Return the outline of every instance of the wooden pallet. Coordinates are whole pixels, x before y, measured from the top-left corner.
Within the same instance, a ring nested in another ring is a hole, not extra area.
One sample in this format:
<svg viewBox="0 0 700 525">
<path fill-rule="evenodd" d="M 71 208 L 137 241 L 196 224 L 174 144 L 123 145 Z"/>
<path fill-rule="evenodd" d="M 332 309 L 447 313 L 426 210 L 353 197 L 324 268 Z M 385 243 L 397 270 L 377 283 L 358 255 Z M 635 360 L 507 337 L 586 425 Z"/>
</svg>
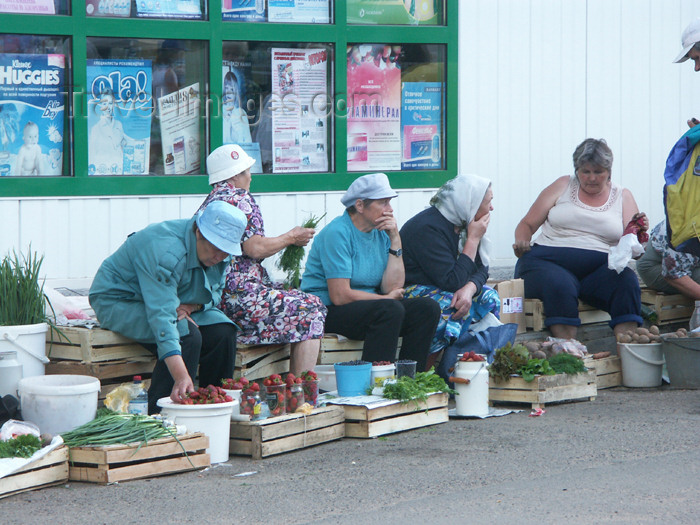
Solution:
<svg viewBox="0 0 700 525">
<path fill-rule="evenodd" d="M 343 407 L 345 411 L 345 436 L 357 438 L 372 438 L 384 435 L 446 422 L 448 421 L 448 395 L 443 393 L 430 394 L 425 402 L 414 402 L 402 403 L 398 401 L 378 398 L 374 401 L 361 405 L 330 401 Z"/>
<path fill-rule="evenodd" d="M 282 375 L 288 373 L 290 369 L 290 352 L 291 344 L 285 344 L 253 345 L 238 345 L 236 356 L 236 360 L 234 374 L 234 378 L 238 378 L 242 376 L 252 381 L 264 378 L 272 374 L 278 374 Z"/>
<path fill-rule="evenodd" d="M 489 404 L 496 402 L 521 403 L 531 404 L 533 409 L 542 407 L 548 403 L 581 399 L 593 400 L 597 396 L 596 375 L 595 370 L 588 370 L 587 372 L 578 374 L 559 374 L 548 376 L 536 376 L 533 381 L 527 382 L 521 377 L 514 376 L 504 382 L 490 378 L 489 391 Z"/>
<path fill-rule="evenodd" d="M 322 339 L 317 364 L 332 364 L 362 359 L 364 341 L 347 339 L 334 334 L 326 334 Z M 399 338 L 397 349 L 397 356 L 401 347 L 402 339 Z"/>
<path fill-rule="evenodd" d="M 663 325 L 681 322 L 688 322 L 694 311 L 694 301 L 680 294 L 675 294 L 669 295 L 646 288 L 642 288 L 641 295 L 641 303 L 654 310 L 657 315 L 657 325 Z"/>
<path fill-rule="evenodd" d="M 53 360 L 65 360 L 80 361 L 86 363 L 97 363 L 110 361 L 150 359 L 154 356 L 141 345 L 121 335 L 111 331 L 99 328 L 91 329 L 80 327 L 60 327 L 63 336 L 53 329 L 49 329 L 47 333 L 46 354 Z"/>
<path fill-rule="evenodd" d="M 254 459 L 261 459 L 270 456 L 304 448 L 339 439 L 345 436 L 344 410 L 336 406 L 315 408 L 310 415 L 298 414 L 290 414 L 259 421 L 246 422 L 232 421 L 230 432 L 230 444 L 229 451 L 231 455 L 237 455 L 250 456 Z"/>
<path fill-rule="evenodd" d="M 0 499 L 16 494 L 27 491 L 35 490 L 63 483 L 69 480 L 68 447 L 62 446 L 51 451 L 40 459 L 29 464 L 10 475 L 0 478 Z"/>
<path fill-rule="evenodd" d="M 620 386 L 622 385 L 621 361 L 619 356 L 612 356 L 602 359 L 595 359 L 588 357 L 584 359 L 584 363 L 587 368 L 594 370 L 596 377 L 596 385 L 598 390 Z"/>
<path fill-rule="evenodd" d="M 206 452 L 210 439 L 202 433 L 193 433 L 179 436 L 177 440 L 171 437 L 155 440 L 141 446 L 137 443 L 125 445 L 111 445 L 96 447 L 70 447 L 70 465 L 69 480 L 107 484 L 122 481 L 147 478 L 201 469 L 210 466 L 210 456 Z"/>
<path fill-rule="evenodd" d="M 546 329 L 544 324 L 545 318 L 542 301 L 538 299 L 525 299 L 525 306 L 526 324 L 527 328 L 537 332 Z M 610 315 L 606 312 L 599 310 L 579 301 L 579 316 L 582 325 L 598 323 L 610 321 Z"/>
</svg>

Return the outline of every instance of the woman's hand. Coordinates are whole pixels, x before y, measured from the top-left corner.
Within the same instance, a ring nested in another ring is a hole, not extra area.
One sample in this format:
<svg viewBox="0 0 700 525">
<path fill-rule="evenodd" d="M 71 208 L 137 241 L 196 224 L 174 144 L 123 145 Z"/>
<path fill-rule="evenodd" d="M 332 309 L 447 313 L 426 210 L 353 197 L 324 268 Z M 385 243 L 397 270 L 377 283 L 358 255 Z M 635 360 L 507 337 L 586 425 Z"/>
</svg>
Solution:
<svg viewBox="0 0 700 525">
<path fill-rule="evenodd" d="M 397 288 L 390 291 L 390 292 L 386 294 L 386 298 L 398 300 L 404 299 L 403 298 L 405 292 L 404 288 Z"/>
<path fill-rule="evenodd" d="M 193 321 L 191 317 L 190 317 L 192 313 L 201 309 L 202 305 L 198 304 L 185 304 L 183 303 L 178 306 L 176 310 L 177 316 L 178 321 L 184 319 L 188 320 L 197 326 L 197 323 Z"/>
<path fill-rule="evenodd" d="M 310 241 L 313 237 L 315 233 L 315 229 L 311 228 L 305 228 L 297 226 L 288 232 L 291 239 L 290 245 L 291 244 L 298 246 L 306 246 Z"/>
<path fill-rule="evenodd" d="M 174 381 L 173 387 L 171 391 L 170 399 L 175 403 L 181 403 L 184 398 L 186 393 L 194 391 L 194 386 L 191 378 L 190 377 L 181 354 L 167 356 L 164 361 L 169 372 Z"/>
<path fill-rule="evenodd" d="M 472 304 L 473 297 L 476 291 L 476 285 L 471 281 L 454 293 L 450 306 L 456 310 L 452 315 L 452 319 L 458 320 L 463 318 L 468 315 Z"/>
<path fill-rule="evenodd" d="M 390 239 L 394 239 L 394 236 L 399 234 L 398 229 L 397 223 L 395 218 L 391 212 L 384 212 L 375 222 L 375 229 L 382 231 L 386 231 L 389 235 Z"/>
<path fill-rule="evenodd" d="M 531 250 L 531 245 L 529 241 L 516 241 L 512 246 L 515 255 L 519 258 L 527 252 Z"/>
<path fill-rule="evenodd" d="M 490 222 L 490 213 L 491 212 L 487 213 L 478 220 L 474 220 L 470 222 L 467 228 L 467 239 L 473 239 L 478 242 L 485 234 L 487 230 L 488 226 Z"/>
</svg>

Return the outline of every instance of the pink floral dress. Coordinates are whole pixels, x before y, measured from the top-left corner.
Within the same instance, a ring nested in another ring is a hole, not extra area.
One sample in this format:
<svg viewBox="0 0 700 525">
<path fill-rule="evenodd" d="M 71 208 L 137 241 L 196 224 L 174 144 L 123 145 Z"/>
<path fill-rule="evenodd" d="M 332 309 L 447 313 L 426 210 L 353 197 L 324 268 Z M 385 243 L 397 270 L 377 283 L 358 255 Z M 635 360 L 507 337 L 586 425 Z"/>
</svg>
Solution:
<svg viewBox="0 0 700 525">
<path fill-rule="evenodd" d="M 272 282 L 260 259 L 254 259 L 244 254 L 233 257 L 226 271 L 226 284 L 219 308 L 241 328 L 237 339 L 239 343 L 250 345 L 280 343 L 292 343 L 323 337 L 327 309 L 319 298 L 296 289 L 284 290 L 281 284 Z M 212 201 L 220 200 L 233 204 L 246 214 L 248 223 L 242 239 L 242 243 L 255 235 L 264 236 L 264 227 L 260 209 L 249 191 L 237 188 L 224 181 L 217 184 L 201 206 L 200 211 Z"/>
</svg>

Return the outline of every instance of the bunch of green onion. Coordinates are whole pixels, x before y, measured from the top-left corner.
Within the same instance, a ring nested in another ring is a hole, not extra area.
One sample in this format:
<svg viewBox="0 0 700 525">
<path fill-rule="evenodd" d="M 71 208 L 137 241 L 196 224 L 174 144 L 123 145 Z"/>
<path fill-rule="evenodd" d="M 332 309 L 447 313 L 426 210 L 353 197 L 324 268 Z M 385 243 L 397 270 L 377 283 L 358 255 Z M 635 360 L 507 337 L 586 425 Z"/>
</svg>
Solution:
<svg viewBox="0 0 700 525">
<path fill-rule="evenodd" d="M 175 427 L 160 419 L 140 414 L 125 414 L 113 412 L 98 417 L 91 421 L 61 435 L 65 444 L 69 447 L 98 446 L 116 444 L 124 444 L 149 441 L 165 437 L 176 437 Z"/>
</svg>

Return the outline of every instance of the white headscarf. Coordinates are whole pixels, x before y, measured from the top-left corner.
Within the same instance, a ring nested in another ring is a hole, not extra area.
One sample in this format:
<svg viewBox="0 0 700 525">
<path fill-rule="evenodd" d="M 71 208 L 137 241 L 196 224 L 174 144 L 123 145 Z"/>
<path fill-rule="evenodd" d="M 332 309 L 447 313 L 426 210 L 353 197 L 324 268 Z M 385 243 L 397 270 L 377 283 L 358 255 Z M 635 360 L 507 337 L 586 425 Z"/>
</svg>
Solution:
<svg viewBox="0 0 700 525">
<path fill-rule="evenodd" d="M 437 192 L 430 202 L 448 221 L 461 229 L 459 246 L 460 252 L 466 241 L 467 226 L 474 218 L 480 206 L 491 183 L 488 179 L 475 175 L 458 175 L 457 177 L 446 182 Z M 482 262 L 485 266 L 489 266 L 491 247 L 491 243 L 486 234 L 480 240 L 478 252 Z"/>
</svg>

